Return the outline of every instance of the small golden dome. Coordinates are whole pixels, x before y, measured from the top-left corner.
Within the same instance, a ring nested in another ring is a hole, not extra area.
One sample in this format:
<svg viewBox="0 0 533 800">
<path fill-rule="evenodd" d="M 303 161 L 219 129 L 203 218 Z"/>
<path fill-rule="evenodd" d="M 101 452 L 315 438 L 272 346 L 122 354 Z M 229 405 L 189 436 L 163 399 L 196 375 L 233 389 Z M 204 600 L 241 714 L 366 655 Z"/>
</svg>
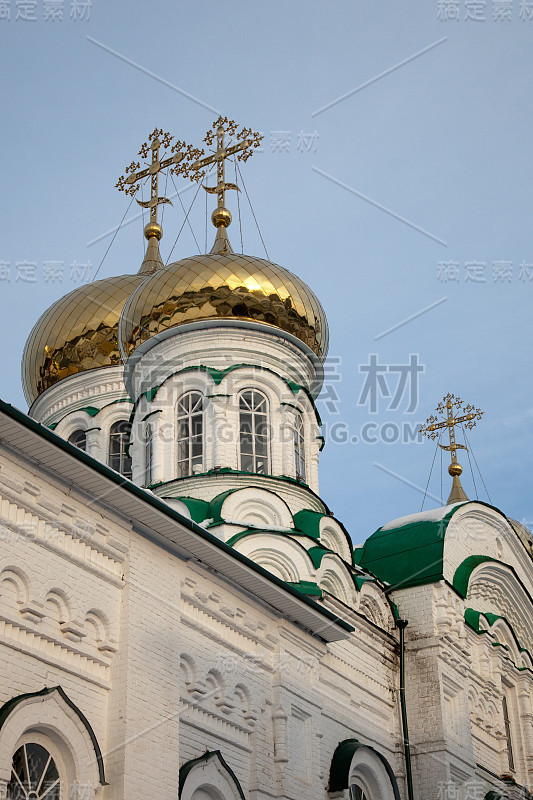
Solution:
<svg viewBox="0 0 533 800">
<path fill-rule="evenodd" d="M 22 361 L 22 377 L 24 392 L 30 406 L 42 392 L 59 381 L 73 374 L 100 367 L 121 364 L 121 359 L 117 339 L 119 318 L 125 301 L 138 285 L 146 279 L 146 275 L 140 274 L 107 278 L 77 288 L 59 300 L 44 312 L 32 330 L 26 343 Z"/>
<path fill-rule="evenodd" d="M 328 345 L 328 328 L 326 316 L 320 302 L 306 284 L 287 269 L 264 259 L 231 253 L 219 254 L 211 253 L 183 259 L 157 271 L 135 290 L 124 306 L 119 331 L 120 346 L 125 360 L 142 343 L 160 332 L 179 325 L 199 320 L 216 319 L 246 319 L 276 327 L 290 333 L 308 345 L 322 361 L 326 357 Z"/>
</svg>

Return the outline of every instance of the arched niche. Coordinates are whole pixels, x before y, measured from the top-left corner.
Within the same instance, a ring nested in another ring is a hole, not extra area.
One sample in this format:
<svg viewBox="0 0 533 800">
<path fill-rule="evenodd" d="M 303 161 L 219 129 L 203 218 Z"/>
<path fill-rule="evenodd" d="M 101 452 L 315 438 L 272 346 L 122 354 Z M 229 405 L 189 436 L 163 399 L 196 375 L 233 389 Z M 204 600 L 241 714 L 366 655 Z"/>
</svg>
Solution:
<svg viewBox="0 0 533 800">
<path fill-rule="evenodd" d="M 387 759 L 374 748 L 355 739 L 348 739 L 340 742 L 335 751 L 331 763 L 328 789 L 329 793 L 337 793 L 350 789 L 350 797 L 355 796 L 352 787 L 358 787 L 368 800 L 400 800 L 400 795 L 396 779 L 391 766 Z"/>
<path fill-rule="evenodd" d="M 222 520 L 238 522 L 244 525 L 248 524 L 266 527 L 273 526 L 289 529 L 293 527 L 293 517 L 285 501 L 269 490 L 252 488 L 243 488 L 230 493 L 223 502 L 220 512 Z"/>
<path fill-rule="evenodd" d="M 4 789 L 10 780 L 12 759 L 18 748 L 31 742 L 36 743 L 48 751 L 56 763 L 64 786 L 61 795 L 70 796 L 75 786 L 83 786 L 86 798 L 90 799 L 102 786 L 106 785 L 102 754 L 93 730 L 87 719 L 59 685 L 32 693 L 23 694 L 11 699 L 0 708 L 0 790 Z"/>
<path fill-rule="evenodd" d="M 246 800 L 244 793 L 238 780 L 234 773 L 225 761 L 221 753 L 217 751 L 208 751 L 202 756 L 187 762 L 180 768 L 179 787 L 179 800 Z"/>
</svg>

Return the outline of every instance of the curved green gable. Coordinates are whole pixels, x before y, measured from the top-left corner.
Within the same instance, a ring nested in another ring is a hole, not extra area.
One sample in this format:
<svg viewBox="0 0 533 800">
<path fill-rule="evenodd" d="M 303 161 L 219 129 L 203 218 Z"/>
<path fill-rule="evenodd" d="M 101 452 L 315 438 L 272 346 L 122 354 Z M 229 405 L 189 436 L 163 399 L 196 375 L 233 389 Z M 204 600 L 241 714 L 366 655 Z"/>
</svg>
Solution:
<svg viewBox="0 0 533 800">
<path fill-rule="evenodd" d="M 443 554 L 445 533 L 450 520 L 456 510 L 465 504 L 458 504 L 451 507 L 447 513 L 444 509 L 419 514 L 397 520 L 397 525 L 392 523 L 377 530 L 356 554 L 359 566 L 368 570 L 382 580 L 401 588 L 435 582 L 443 579 Z"/>
</svg>

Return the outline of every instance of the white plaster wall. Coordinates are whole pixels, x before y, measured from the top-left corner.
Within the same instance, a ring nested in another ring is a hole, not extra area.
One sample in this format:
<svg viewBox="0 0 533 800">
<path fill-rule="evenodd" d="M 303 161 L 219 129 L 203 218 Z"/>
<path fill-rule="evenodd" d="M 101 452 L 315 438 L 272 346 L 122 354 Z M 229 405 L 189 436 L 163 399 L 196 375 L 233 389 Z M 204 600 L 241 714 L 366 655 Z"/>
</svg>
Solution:
<svg viewBox="0 0 533 800">
<path fill-rule="evenodd" d="M 358 628 L 350 640 L 327 647 L 321 640 L 287 622 L 252 597 L 194 562 L 183 562 L 143 537 L 130 522 L 109 514 L 103 498 L 89 498 L 10 455 L 2 454 L 0 476 L 2 508 L 11 526 L 38 522 L 35 537 L 18 535 L 8 542 L 0 541 L 2 560 L 27 586 L 26 596 L 18 597 L 17 578 L 7 574 L 0 599 L 6 603 L 0 638 L 3 653 L 0 701 L 59 683 L 90 721 L 103 751 L 109 784 L 102 792 L 105 798 L 136 800 L 148 796 L 176 796 L 179 765 L 209 749 L 219 749 L 241 782 L 247 797 L 301 797 L 302 789 L 312 798 L 324 798 L 332 754 L 341 739 L 362 737 L 381 750 L 401 774 L 401 756 L 397 749 L 399 732 L 393 684 L 395 664 L 394 640 L 347 609 L 342 612 Z M 90 624 L 83 618 L 89 608 L 101 608 L 109 622 L 109 650 L 101 651 L 89 638 Z M 52 589 L 63 592 L 70 608 L 69 628 L 54 618 L 56 606 L 39 605 Z M 57 542 L 45 541 L 44 525 L 48 519 L 61 522 Z M 83 539 L 74 521 L 80 518 L 90 527 Z M 46 633 L 53 645 L 37 650 L 36 642 Z M 15 621 L 26 633 L 13 635 Z M 76 630 L 87 635 L 76 642 Z"/>
</svg>

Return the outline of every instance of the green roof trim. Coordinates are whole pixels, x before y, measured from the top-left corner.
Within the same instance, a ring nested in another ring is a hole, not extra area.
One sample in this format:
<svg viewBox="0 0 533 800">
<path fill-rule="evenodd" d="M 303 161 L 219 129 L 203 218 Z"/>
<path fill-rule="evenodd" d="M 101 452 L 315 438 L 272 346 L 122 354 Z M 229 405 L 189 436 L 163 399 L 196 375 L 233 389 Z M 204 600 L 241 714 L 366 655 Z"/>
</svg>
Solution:
<svg viewBox="0 0 533 800">
<path fill-rule="evenodd" d="M 213 524 L 224 522 L 224 520 L 221 515 L 222 508 L 223 504 L 227 497 L 234 493 L 239 488 L 234 488 L 221 493 L 211 500 L 209 504 L 209 510 L 208 515 L 203 519 L 209 518 L 213 518 Z"/>
<path fill-rule="evenodd" d="M 528 649 L 524 647 L 518 638 L 512 625 L 505 616 L 500 615 L 489 612 L 480 612 L 468 607 L 464 613 L 465 622 L 479 635 L 487 634 L 488 631 L 480 628 L 480 619 L 483 615 L 491 627 L 499 620 L 505 622 L 509 629 L 519 652 L 526 653 L 533 662 L 533 657 Z M 500 646 L 508 650 L 509 648 L 504 644 L 497 642 L 492 642 L 493 646 Z M 519 670 L 527 669 L 531 671 L 529 667 L 519 667 L 516 665 Z"/>
<path fill-rule="evenodd" d="M 41 690 L 34 692 L 26 693 L 12 698 L 5 703 L 0 709 L 0 731 L 11 714 L 20 703 L 28 699 L 48 696 L 57 692 L 61 698 L 75 713 L 86 730 L 92 743 L 98 769 L 100 783 L 102 786 L 109 785 L 106 781 L 102 753 L 93 729 L 89 722 L 83 713 L 73 702 L 68 696 L 60 685 L 52 687 L 45 687 Z"/>
<path fill-rule="evenodd" d="M 178 481 L 185 481 L 198 477 L 224 475 L 224 474 L 254 476 L 281 481 L 302 487 L 306 489 L 319 499 L 325 507 L 325 503 L 320 498 L 305 482 L 286 475 L 276 475 L 261 473 L 255 473 L 247 471 L 235 469 L 230 467 L 223 467 L 218 469 L 211 469 L 202 473 L 197 473 L 179 478 L 173 478 L 169 480 L 160 482 L 168 484 L 175 483 Z"/>
<path fill-rule="evenodd" d="M 361 552 L 357 552 L 357 562 L 359 566 L 370 571 L 380 579 L 398 588 L 404 588 L 436 582 L 443 579 L 443 565 L 444 535 L 448 524 L 453 514 L 461 506 L 455 506 L 440 519 L 434 520 L 423 519 L 395 527 L 379 528 L 364 544 Z"/>
<path fill-rule="evenodd" d="M 316 539 L 320 539 L 320 522 L 325 515 L 323 513 L 308 509 L 304 509 L 294 513 L 294 523 L 296 528 L 312 538 Z"/>
<path fill-rule="evenodd" d="M 395 588 L 401 588 L 432 583 L 443 579 L 443 562 L 444 542 L 447 528 L 454 514 L 467 505 L 473 503 L 487 507 L 501 516 L 509 524 L 506 516 L 497 508 L 482 501 L 477 500 L 463 502 L 429 512 L 423 512 L 398 519 L 377 530 L 363 545 L 362 551 L 358 549 L 354 554 L 355 562 Z M 465 598 L 471 570 L 467 564 L 458 569 L 453 580 L 453 587 Z M 487 556 L 471 556 L 472 559 L 488 560 Z"/>
<path fill-rule="evenodd" d="M 287 584 L 303 594 L 307 595 L 318 596 L 322 596 L 323 592 L 316 582 L 304 581 L 296 582 L 292 582 L 286 581 Z"/>
<path fill-rule="evenodd" d="M 482 616 L 482 612 L 477 611 L 471 608 L 466 608 L 464 614 L 464 618 L 466 623 L 477 633 L 481 634 L 487 632 L 480 628 L 480 617 Z"/>
<path fill-rule="evenodd" d="M 127 494 L 130 494 L 171 519 L 178 522 L 221 551 L 232 555 L 238 561 L 274 585 L 287 591 L 340 628 L 350 633 L 354 631 L 353 626 L 341 619 L 335 614 L 309 598 L 304 597 L 290 586 L 273 574 L 227 545 L 217 537 L 173 509 L 162 499 L 127 480 L 104 464 L 65 440 L 15 407 L 0 399 L 0 412 L 36 435 L 104 477 Z"/>
<path fill-rule="evenodd" d="M 323 518 L 329 519 L 336 523 L 340 528 L 347 542 L 349 551 L 351 555 L 351 560 L 346 563 L 353 567 L 353 543 L 349 534 L 342 522 L 338 521 L 327 509 L 326 513 L 320 512 L 310 509 L 304 509 L 294 514 L 294 524 L 297 529 L 306 535 L 316 540 L 320 540 L 320 526 Z"/>
<path fill-rule="evenodd" d="M 375 582 L 376 579 L 372 576 L 368 575 L 361 575 L 353 574 L 353 581 L 358 591 L 360 591 L 364 583 L 369 582 Z"/>
<path fill-rule="evenodd" d="M 212 378 L 217 387 L 228 374 L 237 369 L 241 369 L 250 367 L 273 374 L 285 383 L 290 389 L 295 396 L 299 391 L 303 391 L 307 396 L 313 408 L 318 425 L 322 427 L 322 421 L 319 413 L 312 396 L 308 389 L 304 386 L 288 380 L 277 373 L 272 369 L 268 367 L 260 367 L 257 365 L 245 363 L 240 363 L 231 366 L 225 369 L 220 369 L 203 365 L 197 365 L 185 367 L 172 373 L 166 377 L 162 384 L 155 386 L 143 393 L 149 403 L 154 399 L 158 391 L 165 382 L 176 375 L 192 371 L 200 371 L 207 372 Z"/>
<path fill-rule="evenodd" d="M 261 530 L 246 528 L 248 529 L 239 532 L 239 533 L 235 534 L 226 541 L 227 544 L 232 547 L 239 541 L 244 538 L 250 535 L 260 533 L 264 533 L 267 531 L 259 531 Z"/>
<path fill-rule="evenodd" d="M 48 429 L 53 430 L 68 416 L 79 411 L 85 411 L 89 416 L 93 417 L 100 413 L 104 409 L 112 405 L 119 403 L 129 403 L 133 405 L 133 399 L 129 398 L 119 398 L 106 404 L 100 408 L 98 408 L 91 406 L 73 409 L 70 410 L 59 420 L 46 426 Z"/>
<path fill-rule="evenodd" d="M 86 406 L 88 407 L 84 407 L 77 409 L 74 410 L 77 411 L 81 411 L 86 412 L 89 416 L 93 417 L 95 416 L 99 413 L 100 409 L 97 408 L 92 406 Z"/>
<path fill-rule="evenodd" d="M 150 417 L 157 413 L 162 413 L 162 409 L 154 409 L 156 410 L 147 413 L 141 420 L 141 422 L 143 422 L 147 420 Z"/>
<path fill-rule="evenodd" d="M 209 517 L 209 503 L 203 500 L 185 496 L 176 498 L 185 504 L 191 515 L 191 519 L 198 524 L 199 524 Z"/>
<path fill-rule="evenodd" d="M 391 766 L 385 757 L 371 746 L 363 743 L 356 739 L 348 739 L 339 743 L 336 748 L 331 762 L 329 778 L 328 792 L 341 792 L 348 789 L 349 775 L 353 757 L 357 750 L 362 747 L 372 751 L 382 762 L 386 770 L 392 786 L 394 800 L 401 800 L 400 794 L 394 773 Z"/>
<path fill-rule="evenodd" d="M 327 554 L 334 554 L 339 558 L 341 557 L 334 553 L 330 549 L 319 546 L 313 546 L 307 551 L 310 558 L 315 568 L 319 568 L 323 557 Z"/>
<path fill-rule="evenodd" d="M 476 567 L 485 562 L 496 562 L 497 560 L 492 557 L 484 555 L 472 555 L 464 560 L 455 571 L 452 583 L 453 586 L 456 590 L 463 598 L 467 598 L 468 584 L 472 573 Z"/>
</svg>

